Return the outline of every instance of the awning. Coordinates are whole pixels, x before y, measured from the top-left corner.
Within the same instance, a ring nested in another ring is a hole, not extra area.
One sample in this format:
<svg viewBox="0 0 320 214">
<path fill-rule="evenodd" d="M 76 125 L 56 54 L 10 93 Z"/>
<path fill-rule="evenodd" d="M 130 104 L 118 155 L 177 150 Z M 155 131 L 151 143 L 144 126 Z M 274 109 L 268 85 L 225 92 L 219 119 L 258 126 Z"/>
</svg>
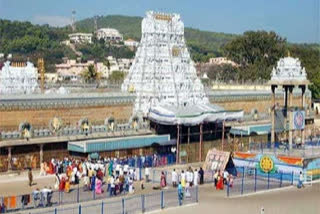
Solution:
<svg viewBox="0 0 320 214">
<path fill-rule="evenodd" d="M 151 107 L 149 111 L 148 117 L 150 120 L 160 124 L 167 125 L 183 124 L 186 125 L 196 125 L 205 122 L 230 121 L 241 119 L 243 116 L 243 110 L 235 111 L 227 111 L 219 106 L 211 104 L 198 104 L 200 105 L 180 107 L 172 106 L 162 106 L 160 105 L 155 107 Z"/>
<path fill-rule="evenodd" d="M 252 125 L 237 127 L 232 127 L 230 131 L 230 134 L 235 135 L 242 136 L 240 135 L 245 136 L 262 135 L 266 135 L 270 133 L 271 131 L 271 124 L 264 124 L 262 125 Z"/>
<path fill-rule="evenodd" d="M 83 153 L 89 153 L 105 151 L 110 151 L 126 149 L 140 148 L 145 147 L 149 147 L 153 144 L 158 144 L 162 146 L 171 145 L 175 145 L 176 140 L 172 141 L 170 139 L 170 135 L 145 135 L 143 136 L 133 136 L 114 138 L 106 138 L 102 139 L 90 140 L 72 141 L 68 142 L 68 150 L 71 151 Z"/>
</svg>

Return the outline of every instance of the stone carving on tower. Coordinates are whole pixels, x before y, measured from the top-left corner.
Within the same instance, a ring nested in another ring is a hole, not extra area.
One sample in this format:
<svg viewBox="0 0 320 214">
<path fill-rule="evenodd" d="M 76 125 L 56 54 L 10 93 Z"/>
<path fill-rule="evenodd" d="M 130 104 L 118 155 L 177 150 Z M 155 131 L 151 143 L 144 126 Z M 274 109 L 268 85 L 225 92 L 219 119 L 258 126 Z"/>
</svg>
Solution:
<svg viewBox="0 0 320 214">
<path fill-rule="evenodd" d="M 186 106 L 204 103 L 208 103 L 208 99 L 205 95 L 204 88 L 196 74 L 196 70 L 187 48 L 184 37 L 184 25 L 179 14 L 168 14 L 156 13 L 151 11 L 146 13 L 146 17 L 142 22 L 142 36 L 140 44 L 137 50 L 133 64 L 122 86 L 122 90 L 127 91 L 135 91 L 137 95 L 137 100 L 135 106 L 135 111 L 146 114 L 151 106 L 161 105 Z"/>
<path fill-rule="evenodd" d="M 213 112 L 219 112 L 221 116 L 213 117 L 217 120 L 227 116 L 221 107 L 211 105 L 205 93 L 204 88 L 200 80 L 197 76 L 195 67 L 187 48 L 184 37 L 184 25 L 179 14 L 167 14 L 148 11 L 145 18 L 142 21 L 142 36 L 132 65 L 122 85 L 122 90 L 128 92 L 136 93 L 137 96 L 134 107 L 134 115 L 153 117 L 150 112 L 158 114 L 153 116 L 157 117 L 160 115 L 165 116 L 161 120 L 165 123 L 180 123 L 178 117 L 186 114 L 202 115 L 192 122 L 200 122 L 213 115 L 207 116 Z"/>
<path fill-rule="evenodd" d="M 285 58 L 281 58 L 277 63 L 277 67 L 273 68 L 271 76 L 271 81 L 298 81 L 303 81 L 307 80 L 307 76 L 305 68 L 303 68 L 302 69 L 300 60 L 298 58 L 286 57 Z"/>
</svg>

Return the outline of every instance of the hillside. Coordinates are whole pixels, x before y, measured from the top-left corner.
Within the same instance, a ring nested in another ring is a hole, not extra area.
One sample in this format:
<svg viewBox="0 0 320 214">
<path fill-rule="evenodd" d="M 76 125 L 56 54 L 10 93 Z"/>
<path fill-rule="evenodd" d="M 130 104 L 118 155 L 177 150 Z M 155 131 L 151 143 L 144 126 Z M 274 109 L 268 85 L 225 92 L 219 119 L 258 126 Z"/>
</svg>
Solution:
<svg viewBox="0 0 320 214">
<path fill-rule="evenodd" d="M 208 58 L 214 56 L 221 56 L 224 52 L 220 49 L 224 44 L 236 37 L 236 35 L 221 33 L 202 31 L 197 29 L 189 28 L 185 28 L 185 37 L 192 56 L 195 61 L 207 61 Z M 108 16 L 97 16 L 97 24 L 98 28 L 114 28 L 119 30 L 123 34 L 125 39 L 132 38 L 139 41 L 141 36 L 141 25 L 142 17 L 135 17 L 116 15 L 110 15 Z M 77 30 L 83 32 L 94 32 L 94 18 L 87 18 L 76 23 Z"/>
</svg>

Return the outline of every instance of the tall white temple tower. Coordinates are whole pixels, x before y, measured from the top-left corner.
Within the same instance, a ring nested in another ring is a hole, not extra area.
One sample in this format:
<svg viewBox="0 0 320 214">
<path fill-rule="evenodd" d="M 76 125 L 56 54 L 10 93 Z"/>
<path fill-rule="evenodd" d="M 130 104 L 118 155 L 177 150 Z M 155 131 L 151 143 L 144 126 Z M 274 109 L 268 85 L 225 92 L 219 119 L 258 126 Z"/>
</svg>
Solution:
<svg viewBox="0 0 320 214">
<path fill-rule="evenodd" d="M 135 92 L 137 96 L 134 108 L 134 114 L 145 116 L 149 114 L 152 109 L 159 108 L 155 111 L 165 114 L 170 117 L 169 115 L 181 115 L 181 112 L 200 113 L 203 111 L 211 111 L 223 110 L 222 108 L 210 105 L 209 101 L 205 94 L 203 85 L 197 76 L 195 67 L 187 48 L 184 37 L 184 25 L 179 14 L 167 14 L 148 11 L 142 22 L 142 37 L 136 53 L 134 61 L 126 78 L 122 86 L 123 91 Z M 195 106 L 199 109 L 189 109 Z"/>
</svg>

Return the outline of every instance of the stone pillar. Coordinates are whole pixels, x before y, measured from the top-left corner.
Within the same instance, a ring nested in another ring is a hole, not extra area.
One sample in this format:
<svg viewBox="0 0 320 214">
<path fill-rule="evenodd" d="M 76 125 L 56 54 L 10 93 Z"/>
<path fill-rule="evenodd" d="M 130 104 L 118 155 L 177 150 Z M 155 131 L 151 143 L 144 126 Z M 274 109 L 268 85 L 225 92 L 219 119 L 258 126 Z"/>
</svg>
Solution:
<svg viewBox="0 0 320 214">
<path fill-rule="evenodd" d="M 179 148 L 180 144 L 180 125 L 177 125 L 177 142 L 176 157 L 176 163 L 179 164 L 180 162 L 180 154 L 178 153 L 180 153 L 179 149 L 180 150 Z"/>
<path fill-rule="evenodd" d="M 190 125 L 188 128 L 188 144 L 190 144 Z"/>
<path fill-rule="evenodd" d="M 12 169 L 12 147 L 8 147 L 8 171 L 11 171 Z"/>
<path fill-rule="evenodd" d="M 272 124 L 271 131 L 271 143 L 274 144 L 275 142 L 275 91 L 276 87 L 277 86 L 273 85 L 271 87 L 272 92 L 271 99 L 271 126 Z"/>
<path fill-rule="evenodd" d="M 293 105 L 293 90 L 294 86 L 289 86 L 289 108 L 290 110 Z M 293 138 L 293 130 L 294 129 L 290 128 L 290 124 L 289 126 L 289 150 L 292 150 Z M 292 115 L 291 113 L 289 119 L 289 124 L 293 123 L 292 122 L 293 118 L 292 119 Z"/>
<path fill-rule="evenodd" d="M 203 161 L 202 160 L 202 151 L 203 137 L 203 125 L 201 122 L 200 127 L 200 136 L 199 151 L 199 162 Z"/>
<path fill-rule="evenodd" d="M 43 163 L 43 144 L 41 144 L 39 145 L 40 149 L 40 164 Z"/>
<path fill-rule="evenodd" d="M 222 138 L 221 145 L 222 143 L 221 148 L 222 152 L 224 148 L 224 139 L 225 135 L 224 137 L 225 129 L 225 121 L 223 121 L 222 126 Z"/>
</svg>

